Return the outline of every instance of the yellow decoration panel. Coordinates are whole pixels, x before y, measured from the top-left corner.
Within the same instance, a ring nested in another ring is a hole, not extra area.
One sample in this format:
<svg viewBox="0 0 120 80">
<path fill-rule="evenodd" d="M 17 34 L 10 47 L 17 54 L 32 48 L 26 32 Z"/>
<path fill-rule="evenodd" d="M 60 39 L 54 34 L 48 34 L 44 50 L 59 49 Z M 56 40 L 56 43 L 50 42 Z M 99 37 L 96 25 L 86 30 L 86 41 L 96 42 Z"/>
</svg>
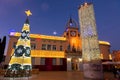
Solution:
<svg viewBox="0 0 120 80">
<path fill-rule="evenodd" d="M 29 26 L 27 26 L 28 24 L 27 25 L 25 24 L 22 30 L 23 31 L 24 30 L 29 31 Z"/>
<path fill-rule="evenodd" d="M 29 39 L 26 43 L 25 41 L 25 46 L 31 47 L 30 46 L 30 41 Z"/>
<path fill-rule="evenodd" d="M 24 45 L 25 43 L 25 41 L 23 40 L 18 40 L 17 45 L 16 46 L 20 45 Z"/>
<path fill-rule="evenodd" d="M 9 64 L 17 63 L 20 64 L 31 64 L 31 58 L 27 58 L 19 57 L 14 57 L 13 55 L 12 59 L 11 59 Z"/>
<path fill-rule="evenodd" d="M 65 52 L 63 51 L 55 51 L 41 50 L 31 50 L 31 57 L 47 57 L 60 58 L 65 58 Z M 13 53 L 14 49 L 12 49 L 12 53 Z M 23 58 L 26 59 L 28 58 Z M 11 54 L 11 55 L 12 55 L 13 54 Z"/>
<path fill-rule="evenodd" d="M 23 60 L 24 63 L 22 64 L 31 64 L 31 57 L 27 58 L 24 58 L 24 62 Z"/>
<path fill-rule="evenodd" d="M 60 58 L 64 58 L 65 56 L 65 55 L 64 51 L 51 51 L 39 50 L 31 50 L 31 57 L 49 57 Z"/>
</svg>

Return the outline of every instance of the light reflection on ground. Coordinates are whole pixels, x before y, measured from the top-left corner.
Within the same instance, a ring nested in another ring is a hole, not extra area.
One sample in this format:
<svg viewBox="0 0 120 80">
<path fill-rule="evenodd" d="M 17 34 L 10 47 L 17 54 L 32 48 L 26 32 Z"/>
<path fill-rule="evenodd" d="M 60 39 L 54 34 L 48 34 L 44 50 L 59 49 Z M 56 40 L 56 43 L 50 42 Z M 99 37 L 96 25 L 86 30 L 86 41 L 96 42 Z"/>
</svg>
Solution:
<svg viewBox="0 0 120 80">
<path fill-rule="evenodd" d="M 16 78 L 8 78 L 0 76 L 0 80 L 84 80 L 83 77 L 83 73 L 82 72 L 74 71 L 75 72 L 67 71 L 43 71 L 38 74 L 34 74 L 30 77 L 26 77 Z M 116 80 L 113 78 L 113 74 L 109 72 L 105 72 L 104 75 L 104 80 Z"/>
</svg>

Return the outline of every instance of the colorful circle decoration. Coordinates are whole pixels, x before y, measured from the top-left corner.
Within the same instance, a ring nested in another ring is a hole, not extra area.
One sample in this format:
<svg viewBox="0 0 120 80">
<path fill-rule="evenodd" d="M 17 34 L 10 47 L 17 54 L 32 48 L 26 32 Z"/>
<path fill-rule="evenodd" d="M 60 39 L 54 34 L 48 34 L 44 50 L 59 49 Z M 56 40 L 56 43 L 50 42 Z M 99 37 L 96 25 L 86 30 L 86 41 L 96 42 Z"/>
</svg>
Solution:
<svg viewBox="0 0 120 80">
<path fill-rule="evenodd" d="M 28 47 L 26 47 L 25 54 L 26 57 L 30 57 L 30 48 Z"/>
<path fill-rule="evenodd" d="M 26 37 L 29 41 L 30 38 L 29 37 L 29 31 L 26 31 Z"/>
<path fill-rule="evenodd" d="M 12 70 L 20 70 L 21 68 L 20 69 L 21 64 L 12 64 L 11 67 Z"/>
<path fill-rule="evenodd" d="M 17 46 L 17 48 L 15 50 L 15 56 L 17 57 L 21 57 L 25 51 L 25 50 L 23 45 L 21 45 Z"/>
<path fill-rule="evenodd" d="M 31 66 L 29 65 L 25 65 L 24 64 L 23 69 L 27 70 L 31 70 Z"/>
<path fill-rule="evenodd" d="M 24 32 L 21 32 L 21 38 L 24 39 L 25 39 L 26 35 L 27 37 L 26 31 L 22 31 Z"/>
</svg>

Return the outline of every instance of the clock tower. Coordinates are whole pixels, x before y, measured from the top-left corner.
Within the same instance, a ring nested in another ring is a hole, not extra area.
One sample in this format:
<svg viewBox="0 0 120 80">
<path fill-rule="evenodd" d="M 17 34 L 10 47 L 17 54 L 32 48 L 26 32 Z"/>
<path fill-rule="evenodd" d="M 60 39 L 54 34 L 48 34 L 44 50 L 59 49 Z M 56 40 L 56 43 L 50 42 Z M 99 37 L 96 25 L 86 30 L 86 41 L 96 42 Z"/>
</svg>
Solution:
<svg viewBox="0 0 120 80">
<path fill-rule="evenodd" d="M 70 17 L 66 25 L 66 28 L 62 36 L 65 37 L 66 37 L 67 41 L 66 47 L 67 45 L 66 51 L 65 49 L 67 60 L 67 69 L 68 71 L 75 70 L 79 70 L 77 71 L 82 70 L 80 67 L 81 66 L 81 62 L 80 62 L 82 54 L 81 56 L 81 42 L 79 30 L 77 23 Z"/>
<path fill-rule="evenodd" d="M 66 25 L 66 28 L 62 36 L 66 37 L 67 38 L 68 46 L 70 47 L 70 51 L 72 51 L 73 47 L 75 51 L 80 51 L 81 49 L 81 43 L 79 30 L 77 22 L 76 22 L 70 17 Z"/>
</svg>

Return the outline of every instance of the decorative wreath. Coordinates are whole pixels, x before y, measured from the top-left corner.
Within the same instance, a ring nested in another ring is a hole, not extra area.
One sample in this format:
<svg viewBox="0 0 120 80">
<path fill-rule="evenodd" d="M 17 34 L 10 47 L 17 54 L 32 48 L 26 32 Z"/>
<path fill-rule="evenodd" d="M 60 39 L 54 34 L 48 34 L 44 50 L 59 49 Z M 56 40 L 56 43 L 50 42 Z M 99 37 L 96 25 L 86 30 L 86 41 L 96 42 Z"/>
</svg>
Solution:
<svg viewBox="0 0 120 80">
<path fill-rule="evenodd" d="M 23 70 L 31 70 L 31 66 L 29 65 L 24 65 L 23 68 Z"/>
<path fill-rule="evenodd" d="M 29 41 L 30 38 L 29 37 L 29 31 L 26 31 L 26 37 Z"/>
<path fill-rule="evenodd" d="M 17 46 L 17 48 L 15 50 L 15 55 L 16 57 L 20 57 L 24 54 L 25 50 L 23 45 L 21 45 Z"/>
<path fill-rule="evenodd" d="M 27 35 L 25 30 L 21 32 L 21 38 L 24 39 L 25 39 L 25 38 Z"/>
<path fill-rule="evenodd" d="M 30 51 L 31 53 L 30 47 L 26 47 L 25 54 L 26 57 L 30 57 Z"/>
<path fill-rule="evenodd" d="M 21 65 L 22 64 L 12 64 L 11 66 L 11 70 L 20 70 L 21 68 L 20 69 Z"/>
</svg>

